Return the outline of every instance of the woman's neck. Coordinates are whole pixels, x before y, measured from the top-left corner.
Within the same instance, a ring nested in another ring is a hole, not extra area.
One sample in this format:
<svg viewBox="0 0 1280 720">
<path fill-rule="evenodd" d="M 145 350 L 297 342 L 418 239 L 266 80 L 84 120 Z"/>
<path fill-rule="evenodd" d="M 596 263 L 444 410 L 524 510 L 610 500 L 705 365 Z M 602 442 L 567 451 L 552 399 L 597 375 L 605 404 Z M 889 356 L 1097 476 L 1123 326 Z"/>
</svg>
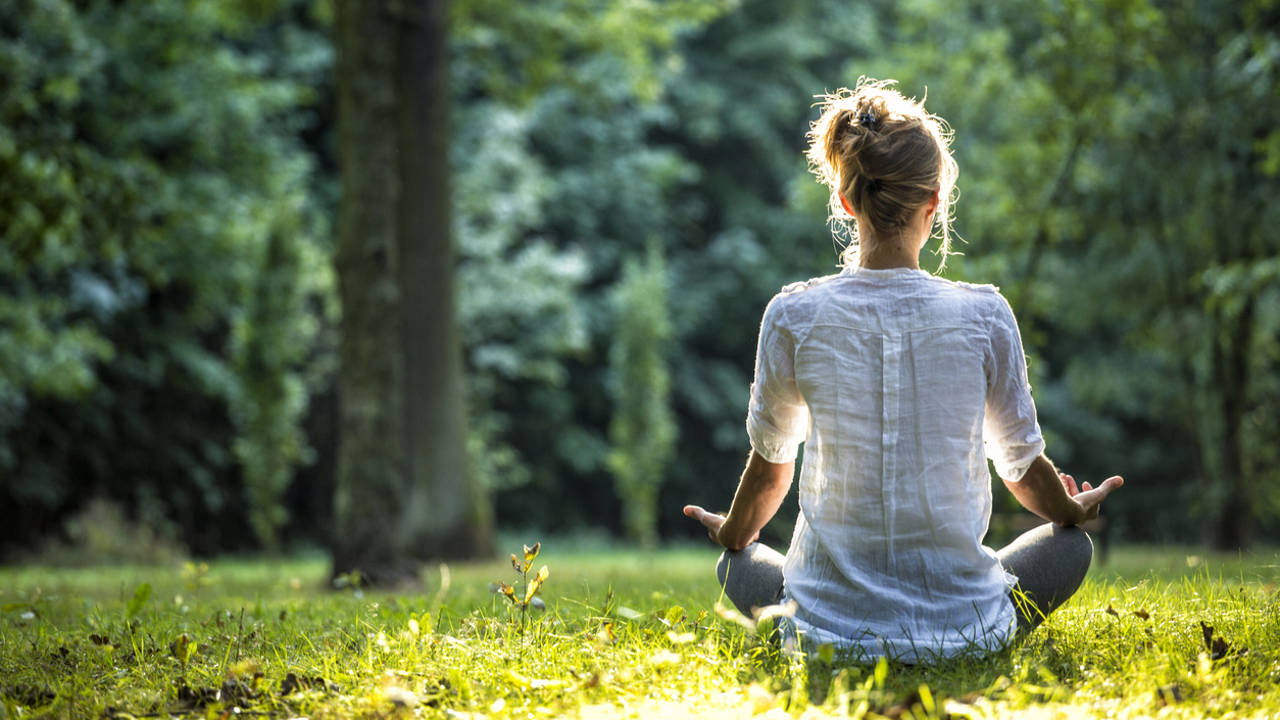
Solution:
<svg viewBox="0 0 1280 720">
<path fill-rule="evenodd" d="M 868 269 L 881 269 L 902 268 L 919 269 L 919 255 L 927 239 L 927 233 L 904 233 L 895 237 L 879 237 L 860 234 L 859 266 Z"/>
<path fill-rule="evenodd" d="M 859 267 L 870 269 L 883 269 L 900 268 L 919 269 L 919 246 L 912 248 L 895 243 L 864 243 L 859 254 Z"/>
<path fill-rule="evenodd" d="M 898 232 L 882 236 L 870 231 L 870 227 L 859 221 L 859 236 L 860 240 L 859 267 L 870 269 L 885 269 L 900 268 L 919 269 L 919 254 L 928 240 L 932 213 L 921 212 L 912 224 Z"/>
</svg>

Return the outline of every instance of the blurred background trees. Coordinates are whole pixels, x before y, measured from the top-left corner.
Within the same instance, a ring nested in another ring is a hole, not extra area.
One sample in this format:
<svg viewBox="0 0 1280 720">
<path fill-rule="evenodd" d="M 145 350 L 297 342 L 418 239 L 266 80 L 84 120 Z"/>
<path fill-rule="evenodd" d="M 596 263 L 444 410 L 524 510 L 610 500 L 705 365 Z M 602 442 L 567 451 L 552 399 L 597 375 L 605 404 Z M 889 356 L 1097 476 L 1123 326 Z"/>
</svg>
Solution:
<svg viewBox="0 0 1280 720">
<path fill-rule="evenodd" d="M 215 3 L 75 3 L 20 0 L 0 8 L 0 228 L 0 495 L 4 546 L 31 545 L 95 497 L 110 498 L 127 507 L 130 515 L 202 552 L 275 545 L 286 520 L 285 488 L 311 453 L 301 426 L 309 397 L 331 380 L 323 330 L 335 316 L 324 183 L 305 138 L 314 128 L 316 88 L 327 81 L 331 54 L 323 31 L 274 21 Z"/>
<path fill-rule="evenodd" d="M 958 3 L 566 0 L 549 4 L 458 0 L 451 4 L 451 200 L 470 465 L 491 498 L 498 529 L 625 529 L 615 472 L 626 435 L 608 431 L 629 388 L 615 385 L 626 314 L 615 312 L 626 264 L 661 240 L 668 327 L 665 355 L 675 442 L 656 497 L 656 536 L 697 536 L 677 511 L 684 502 L 727 505 L 747 447 L 743 421 L 759 313 L 783 283 L 833 271 L 837 252 L 824 225 L 826 201 L 801 159 L 812 95 L 870 76 L 894 78 L 954 125 L 962 191 L 957 226 L 964 239 L 945 276 L 1000 285 L 1018 310 L 1050 454 L 1080 478 L 1122 472 L 1130 485 L 1108 505 L 1114 531 L 1131 540 L 1207 541 L 1229 548 L 1280 535 L 1280 245 L 1278 225 L 1280 10 L 1264 0 Z M 126 518 L 196 552 L 324 546 L 332 541 L 338 437 L 337 345 L 344 324 L 334 269 L 339 167 L 334 7 L 324 0 L 113 2 L 18 0 L 0 7 L 0 510 L 0 547 L 13 554 L 69 534 L 84 513 L 112 502 Z"/>
</svg>

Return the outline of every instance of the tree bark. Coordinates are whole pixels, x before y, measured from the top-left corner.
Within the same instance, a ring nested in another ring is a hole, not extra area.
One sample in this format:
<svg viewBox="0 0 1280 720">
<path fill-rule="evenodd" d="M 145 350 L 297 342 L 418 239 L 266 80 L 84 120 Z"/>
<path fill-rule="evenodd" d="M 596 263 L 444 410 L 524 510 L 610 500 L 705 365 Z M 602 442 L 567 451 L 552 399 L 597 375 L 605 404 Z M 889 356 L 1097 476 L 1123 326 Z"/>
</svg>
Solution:
<svg viewBox="0 0 1280 720">
<path fill-rule="evenodd" d="M 1243 443 L 1243 426 L 1248 407 L 1248 377 L 1251 354 L 1255 308 L 1255 300 L 1251 296 L 1236 315 L 1219 318 L 1221 326 L 1225 326 L 1215 339 L 1213 366 L 1215 383 L 1220 393 L 1221 422 L 1219 483 L 1226 493 L 1210 522 L 1210 541 L 1215 550 L 1246 550 L 1251 544 L 1256 523 L 1253 483 L 1247 473 L 1244 460 L 1246 455 Z"/>
<path fill-rule="evenodd" d="M 409 482 L 406 491 L 408 511 L 402 529 L 403 541 L 420 558 L 485 555 L 491 552 L 491 524 L 487 502 L 469 474 L 466 446 L 465 403 L 460 337 L 456 321 L 455 256 L 452 236 L 449 152 L 450 126 L 447 1 L 427 0 L 401 5 L 397 65 L 401 106 L 398 118 L 399 166 L 402 188 L 399 205 L 399 284 L 402 300 L 402 344 L 405 367 L 402 430 Z"/>
<path fill-rule="evenodd" d="M 487 498 L 474 486 L 466 462 L 463 380 L 455 312 L 449 186 L 446 6 L 444 1 L 348 0 L 337 3 L 336 31 L 340 158 L 342 179 L 336 260 L 343 311 L 339 381 L 339 442 L 335 499 L 336 526 L 332 551 L 334 576 L 358 570 L 368 583 L 393 583 L 414 578 L 418 563 L 429 558 L 471 556 L 490 552 Z"/>
</svg>

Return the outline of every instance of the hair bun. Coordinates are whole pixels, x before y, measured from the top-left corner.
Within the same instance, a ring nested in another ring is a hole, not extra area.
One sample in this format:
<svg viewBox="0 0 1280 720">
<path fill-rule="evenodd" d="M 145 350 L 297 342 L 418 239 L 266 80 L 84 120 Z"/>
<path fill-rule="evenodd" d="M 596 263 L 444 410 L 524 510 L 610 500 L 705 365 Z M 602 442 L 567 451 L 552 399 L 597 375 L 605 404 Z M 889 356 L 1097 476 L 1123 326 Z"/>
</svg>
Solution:
<svg viewBox="0 0 1280 720">
<path fill-rule="evenodd" d="M 945 259 L 950 237 L 950 210 L 957 168 L 949 150 L 950 135 L 944 121 L 926 111 L 921 103 L 905 97 L 892 87 L 893 82 L 862 78 L 854 90 L 844 89 L 820 96 L 821 115 L 810 127 L 808 157 L 811 169 L 831 190 L 831 218 L 845 226 L 852 241 L 843 258 L 846 264 L 857 261 L 857 225 L 878 236 L 902 231 L 937 192 L 939 201 L 935 217 L 943 242 L 941 252 Z M 859 219 L 853 225 L 844 210 L 845 203 Z"/>
</svg>

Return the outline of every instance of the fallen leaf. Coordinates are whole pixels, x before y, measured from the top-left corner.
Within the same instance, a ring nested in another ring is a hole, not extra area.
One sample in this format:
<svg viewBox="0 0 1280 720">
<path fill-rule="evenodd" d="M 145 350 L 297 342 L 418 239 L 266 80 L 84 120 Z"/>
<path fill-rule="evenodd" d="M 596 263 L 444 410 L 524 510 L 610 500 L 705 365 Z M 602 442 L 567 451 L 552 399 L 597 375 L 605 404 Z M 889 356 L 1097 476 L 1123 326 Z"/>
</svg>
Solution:
<svg viewBox="0 0 1280 720">
<path fill-rule="evenodd" d="M 38 707 L 52 703 L 57 698 L 56 694 L 46 687 L 40 688 L 24 685 L 0 687 L 0 695 L 15 701 L 20 705 L 31 707 Z"/>
<path fill-rule="evenodd" d="M 230 703 L 234 705 L 244 705 L 247 701 L 257 697 L 257 693 L 252 688 L 249 684 L 238 678 L 232 677 L 224 681 L 218 692 L 218 700 L 224 703 Z"/>
<path fill-rule="evenodd" d="M 1213 627 L 1200 620 L 1201 628 L 1205 646 L 1210 655 L 1210 659 L 1216 661 L 1226 658 L 1231 650 L 1231 644 L 1220 635 L 1216 635 Z M 1246 648 L 1242 648 L 1231 654 L 1236 657 L 1243 656 L 1250 651 Z"/>
<path fill-rule="evenodd" d="M 299 691 L 315 690 L 336 693 L 342 692 L 340 686 L 329 682 L 321 676 L 300 676 L 290 671 L 280 685 L 280 696 L 286 696 Z"/>
<path fill-rule="evenodd" d="M 207 687 L 194 689 L 184 683 L 177 688 L 177 701 L 186 708 L 200 708 L 219 701 L 219 690 Z"/>
<path fill-rule="evenodd" d="M 1179 685 L 1175 684 L 1170 684 L 1159 687 L 1156 692 L 1158 702 L 1162 707 L 1180 702 L 1184 699 Z"/>
</svg>

